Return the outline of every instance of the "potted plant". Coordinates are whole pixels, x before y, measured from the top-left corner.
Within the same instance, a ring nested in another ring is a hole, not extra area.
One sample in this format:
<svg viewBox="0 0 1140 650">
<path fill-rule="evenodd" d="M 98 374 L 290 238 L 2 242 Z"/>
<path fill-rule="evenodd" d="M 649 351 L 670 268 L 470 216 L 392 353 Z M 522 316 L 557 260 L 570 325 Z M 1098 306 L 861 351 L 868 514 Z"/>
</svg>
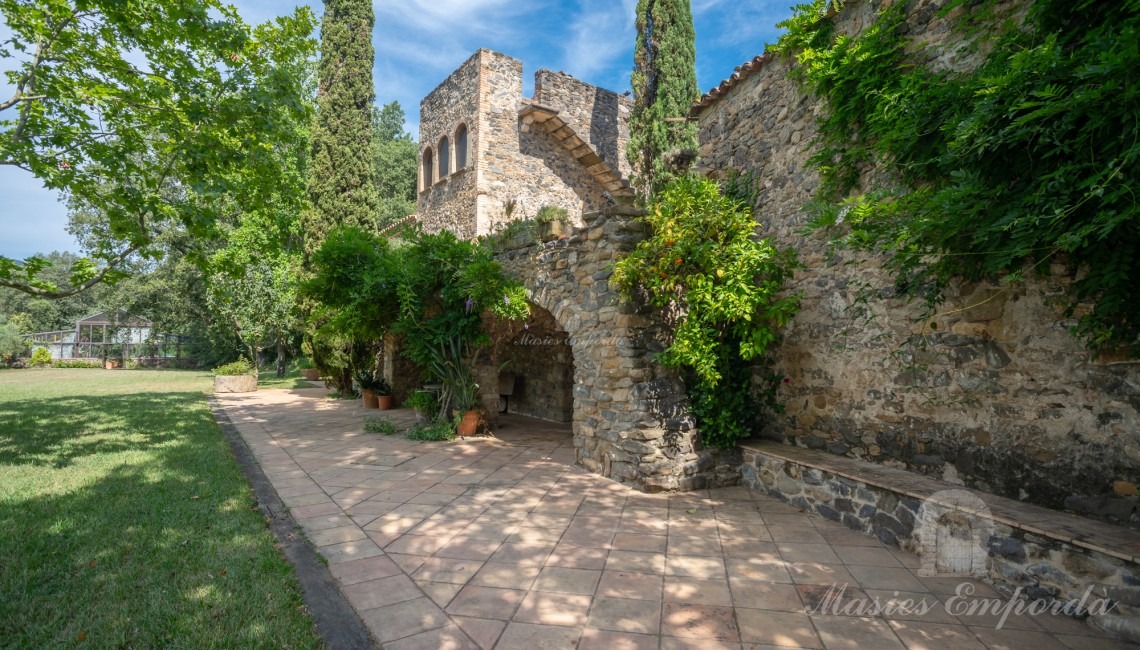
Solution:
<svg viewBox="0 0 1140 650">
<path fill-rule="evenodd" d="M 243 356 L 236 361 L 218 367 L 213 370 L 214 378 L 214 393 L 234 393 L 255 391 L 257 387 L 257 379 L 256 370 L 250 361 Z"/>
<path fill-rule="evenodd" d="M 356 383 L 360 389 L 364 408 L 367 409 L 378 409 L 379 405 L 378 394 L 376 389 L 383 380 L 377 380 L 370 372 L 360 372 L 356 374 L 355 379 Z"/>
<path fill-rule="evenodd" d="M 394 399 L 392 395 L 393 391 L 391 386 L 384 378 L 379 378 L 375 380 L 373 389 L 377 396 L 379 410 L 388 410 L 393 408 Z"/>
<path fill-rule="evenodd" d="M 534 219 L 537 226 L 537 236 L 540 242 L 546 242 L 566 236 L 569 231 L 567 226 L 568 220 L 568 214 L 567 209 L 551 205 L 545 205 L 539 210 Z"/>
<path fill-rule="evenodd" d="M 316 381 L 320 379 L 320 375 L 319 370 L 315 368 L 312 362 L 306 357 L 300 357 L 296 364 L 305 380 Z"/>
<path fill-rule="evenodd" d="M 425 390 L 417 390 L 412 393 L 404 404 L 415 411 L 418 423 L 425 424 L 429 422 L 439 411 L 439 403 L 435 396 L 432 392 Z"/>
<path fill-rule="evenodd" d="M 479 421 L 479 413 L 475 409 L 479 388 L 470 369 L 463 361 L 464 353 L 468 346 L 461 336 L 456 335 L 442 341 L 438 347 L 432 350 L 431 372 L 442 381 L 445 387 L 445 396 L 444 403 L 449 404 L 462 416 L 457 426 L 457 433 L 461 436 L 470 436 L 476 432 Z"/>
</svg>

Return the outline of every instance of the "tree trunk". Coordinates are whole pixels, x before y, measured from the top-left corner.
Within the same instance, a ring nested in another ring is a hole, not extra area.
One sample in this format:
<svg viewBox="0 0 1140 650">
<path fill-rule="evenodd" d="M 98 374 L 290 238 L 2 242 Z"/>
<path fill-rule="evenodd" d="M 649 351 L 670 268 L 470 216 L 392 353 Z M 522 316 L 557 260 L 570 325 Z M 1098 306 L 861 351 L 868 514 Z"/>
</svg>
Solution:
<svg viewBox="0 0 1140 650">
<path fill-rule="evenodd" d="M 279 339 L 277 343 L 276 378 L 284 378 L 286 370 L 285 357 L 285 346 L 283 340 Z"/>
</svg>

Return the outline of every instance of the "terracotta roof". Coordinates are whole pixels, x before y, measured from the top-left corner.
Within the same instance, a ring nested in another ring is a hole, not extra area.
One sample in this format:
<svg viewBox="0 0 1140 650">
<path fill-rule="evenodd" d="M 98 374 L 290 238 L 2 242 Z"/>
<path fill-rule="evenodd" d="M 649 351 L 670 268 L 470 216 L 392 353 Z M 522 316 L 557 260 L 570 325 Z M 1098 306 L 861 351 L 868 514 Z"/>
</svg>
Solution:
<svg viewBox="0 0 1140 650">
<path fill-rule="evenodd" d="M 761 68 L 773 57 L 766 53 L 757 56 L 736 68 L 732 75 L 692 104 L 689 115 L 694 117 L 742 81 Z"/>
<path fill-rule="evenodd" d="M 418 214 L 412 214 L 399 220 L 380 230 L 378 234 L 381 236 L 386 236 L 394 233 L 403 227 L 415 223 L 418 219 Z"/>
</svg>

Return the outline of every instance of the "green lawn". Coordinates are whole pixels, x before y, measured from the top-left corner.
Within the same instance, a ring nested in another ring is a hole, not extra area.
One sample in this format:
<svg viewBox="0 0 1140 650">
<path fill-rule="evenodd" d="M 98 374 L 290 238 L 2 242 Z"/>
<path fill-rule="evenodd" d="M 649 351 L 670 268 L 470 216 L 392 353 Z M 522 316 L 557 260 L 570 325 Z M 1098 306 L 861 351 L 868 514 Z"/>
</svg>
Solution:
<svg viewBox="0 0 1140 650">
<path fill-rule="evenodd" d="M 264 369 L 259 370 L 258 375 L 258 384 L 259 388 L 284 388 L 288 389 L 299 388 L 311 388 L 314 386 L 302 377 L 300 370 L 291 365 L 288 367 L 284 378 L 276 378 L 276 370 L 274 366 Z"/>
<path fill-rule="evenodd" d="M 253 496 L 203 398 L 211 383 L 210 375 L 198 371 L 0 370 L 0 647 L 319 647 L 315 626 L 302 605 L 298 583 L 255 507 Z"/>
</svg>

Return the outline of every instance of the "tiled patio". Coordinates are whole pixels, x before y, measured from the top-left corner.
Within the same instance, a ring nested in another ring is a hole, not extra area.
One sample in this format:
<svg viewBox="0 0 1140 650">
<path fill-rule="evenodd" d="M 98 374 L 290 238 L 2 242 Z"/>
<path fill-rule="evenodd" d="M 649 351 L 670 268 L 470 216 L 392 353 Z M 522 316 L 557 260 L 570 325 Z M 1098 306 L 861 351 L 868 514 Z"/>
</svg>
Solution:
<svg viewBox="0 0 1140 650">
<path fill-rule="evenodd" d="M 323 389 L 216 396 L 298 522 L 327 559 L 346 596 L 386 650 L 459 648 L 662 648 L 983 649 L 1132 648 L 1098 634 L 1093 628 L 1064 617 L 1012 616 L 996 631 L 994 617 L 953 616 L 942 606 L 963 580 L 920 578 L 916 559 L 867 537 L 742 488 L 651 496 L 569 466 L 574 456 L 569 427 L 513 416 L 495 438 L 429 444 L 362 432 L 365 413 L 356 403 L 327 400 Z M 804 609 L 818 604 L 832 584 L 847 584 L 846 597 L 926 600 L 934 606 L 927 614 L 863 616 L 806 613 Z M 998 595 L 982 583 L 974 583 L 976 597 Z M 412 421 L 408 411 L 386 412 L 401 424 Z"/>
</svg>

